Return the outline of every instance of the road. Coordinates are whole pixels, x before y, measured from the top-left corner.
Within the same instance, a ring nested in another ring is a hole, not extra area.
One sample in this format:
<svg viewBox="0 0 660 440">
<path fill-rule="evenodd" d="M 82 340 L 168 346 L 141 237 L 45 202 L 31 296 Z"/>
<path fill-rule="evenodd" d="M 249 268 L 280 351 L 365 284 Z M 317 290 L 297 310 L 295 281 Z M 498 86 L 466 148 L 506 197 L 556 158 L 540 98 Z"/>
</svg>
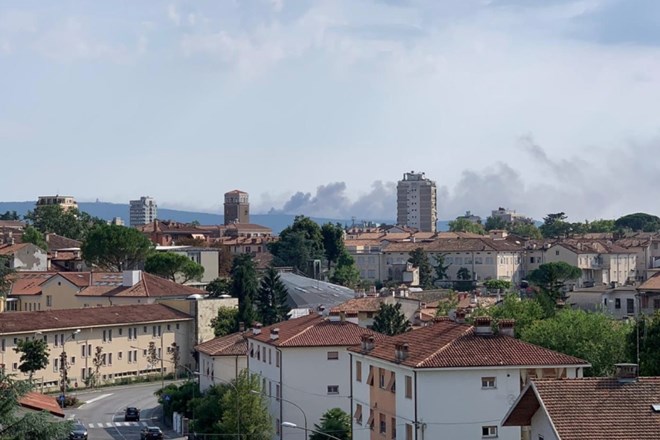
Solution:
<svg viewBox="0 0 660 440">
<path fill-rule="evenodd" d="M 65 410 L 67 418 L 78 420 L 88 428 L 89 440 L 139 440 L 141 427 L 148 426 L 161 426 L 167 439 L 184 439 L 173 432 L 166 430 L 161 422 L 162 414 L 162 409 L 158 403 L 154 392 L 161 388 L 160 384 L 135 384 L 137 385 L 104 388 L 97 391 L 75 393 L 81 402 L 88 402 L 77 408 Z M 128 406 L 134 406 L 141 409 L 141 422 L 124 422 L 124 409 Z"/>
</svg>

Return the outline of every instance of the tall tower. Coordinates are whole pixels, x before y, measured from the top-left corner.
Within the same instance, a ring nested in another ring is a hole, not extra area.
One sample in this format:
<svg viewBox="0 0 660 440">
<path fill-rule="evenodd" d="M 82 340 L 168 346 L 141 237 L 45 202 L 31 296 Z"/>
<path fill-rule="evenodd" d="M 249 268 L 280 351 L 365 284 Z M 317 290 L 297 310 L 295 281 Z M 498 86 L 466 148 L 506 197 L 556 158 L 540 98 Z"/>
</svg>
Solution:
<svg viewBox="0 0 660 440">
<path fill-rule="evenodd" d="M 397 224 L 412 227 L 424 232 L 436 232 L 437 214 L 437 191 L 435 182 L 425 177 L 425 173 L 416 173 L 412 171 L 409 173 L 405 173 L 402 180 L 397 183 Z"/>
<path fill-rule="evenodd" d="M 249 211 L 249 200 L 248 193 L 237 190 L 228 192 L 224 194 L 224 222 L 226 226 L 233 223 L 250 224 Z"/>
<path fill-rule="evenodd" d="M 136 227 L 152 223 L 157 217 L 157 204 L 153 198 L 143 196 L 138 200 L 130 200 L 129 217 L 129 223 L 131 227 Z"/>
</svg>

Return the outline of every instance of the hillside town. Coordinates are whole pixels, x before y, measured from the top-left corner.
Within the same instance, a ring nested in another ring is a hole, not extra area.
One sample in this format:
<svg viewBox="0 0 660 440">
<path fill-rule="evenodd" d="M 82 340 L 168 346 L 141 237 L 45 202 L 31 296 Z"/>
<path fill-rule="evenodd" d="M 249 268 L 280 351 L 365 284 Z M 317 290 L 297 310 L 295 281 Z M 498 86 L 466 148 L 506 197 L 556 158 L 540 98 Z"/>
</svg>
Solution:
<svg viewBox="0 0 660 440">
<path fill-rule="evenodd" d="M 660 329 L 660 217 L 641 213 L 571 224 L 564 213 L 550 213 L 540 222 L 508 208 L 496 207 L 485 220 L 469 212 L 449 222 L 449 230 L 438 230 L 437 184 L 423 173 L 405 172 L 397 188 L 396 223 L 317 223 L 302 214 L 281 232 L 250 222 L 249 194 L 235 189 L 224 194 L 224 224 L 183 223 L 159 218 L 156 199 L 146 196 L 130 201 L 127 226 L 121 218 L 101 219 L 80 211 L 74 196 L 39 196 L 28 213 L 5 212 L 0 218 L 0 345 L 3 386 L 17 388 L 16 408 L 47 423 L 50 437 L 28 434 L 17 424 L 4 427 L 28 438 L 102 438 L 110 430 L 130 437 L 208 439 L 230 436 L 247 439 L 483 439 L 536 440 L 563 439 L 651 439 L 660 437 L 660 364 L 657 357 Z M 85 407 L 126 389 L 125 402 L 105 420 L 84 420 Z M 134 402 L 130 395 L 153 381 L 156 394 Z"/>
</svg>

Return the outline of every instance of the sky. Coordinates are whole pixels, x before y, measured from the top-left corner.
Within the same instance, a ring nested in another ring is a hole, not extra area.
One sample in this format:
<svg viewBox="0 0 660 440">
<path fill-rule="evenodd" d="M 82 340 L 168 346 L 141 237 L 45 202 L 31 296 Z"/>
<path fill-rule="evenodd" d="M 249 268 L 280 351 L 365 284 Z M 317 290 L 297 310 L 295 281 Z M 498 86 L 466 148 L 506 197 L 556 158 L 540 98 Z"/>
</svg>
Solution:
<svg viewBox="0 0 660 440">
<path fill-rule="evenodd" d="M 79 201 L 125 202 L 143 195 L 154 196 L 161 207 L 220 212 L 224 192 L 237 188 L 249 192 L 253 213 L 279 212 L 345 219 L 395 219 L 395 185 L 405 172 L 418 170 L 437 182 L 439 218 L 452 219 L 468 210 L 483 216 L 501 205 L 539 219 L 549 212 L 565 211 L 571 220 L 610 218 L 637 211 L 660 214 L 654 193 L 660 172 L 660 2 L 656 0 L 345 0 L 74 1 L 3 0 L 0 11 L 0 201 L 22 201 L 53 193 L 74 195 Z"/>
</svg>

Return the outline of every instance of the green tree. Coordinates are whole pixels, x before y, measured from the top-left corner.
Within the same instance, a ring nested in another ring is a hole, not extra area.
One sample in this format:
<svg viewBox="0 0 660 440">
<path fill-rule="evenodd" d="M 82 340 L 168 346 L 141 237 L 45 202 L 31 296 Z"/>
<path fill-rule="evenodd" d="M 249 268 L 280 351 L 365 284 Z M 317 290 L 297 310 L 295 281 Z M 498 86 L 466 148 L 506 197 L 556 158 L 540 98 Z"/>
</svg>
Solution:
<svg viewBox="0 0 660 440">
<path fill-rule="evenodd" d="M 504 218 L 498 216 L 494 217 L 490 215 L 486 220 L 484 227 L 486 231 L 495 230 L 509 230 L 511 226 L 510 222 L 505 221 Z"/>
<path fill-rule="evenodd" d="M 217 384 L 207 389 L 201 397 L 197 397 L 191 400 L 189 406 L 194 414 L 194 421 L 191 429 L 198 434 L 225 434 L 221 421 L 223 419 L 225 408 L 223 405 L 224 396 L 230 388 L 227 384 Z"/>
<path fill-rule="evenodd" d="M 433 267 L 434 273 L 435 271 L 435 276 L 433 280 L 434 283 L 440 281 L 448 279 L 449 277 L 447 272 L 450 266 L 449 264 L 445 264 L 446 255 L 444 254 L 434 256 L 435 264 Z"/>
<path fill-rule="evenodd" d="M 18 340 L 18 341 L 14 351 L 21 354 L 20 359 L 19 370 L 23 373 L 29 375 L 29 379 L 31 383 L 35 371 L 45 368 L 48 364 L 48 360 L 49 352 L 47 344 L 43 339 L 26 339 Z"/>
<path fill-rule="evenodd" d="M 465 267 L 460 267 L 457 272 L 457 280 L 454 284 L 457 291 L 467 292 L 473 290 L 474 288 L 473 274 L 469 269 Z"/>
<path fill-rule="evenodd" d="M 328 270 L 330 270 L 332 264 L 337 262 L 344 250 L 344 231 L 342 226 L 338 223 L 333 225 L 332 223 L 326 223 L 321 227 L 321 231 L 325 256 L 327 263 Z"/>
<path fill-rule="evenodd" d="M 48 412 L 24 411 L 19 404 L 20 398 L 33 389 L 33 383 L 26 381 L 19 381 L 0 370 L 0 388 L 2 392 L 0 396 L 0 439 L 7 440 L 18 440 L 22 439 L 39 440 L 46 440 L 67 438 L 72 428 L 72 421 L 56 421 Z"/>
<path fill-rule="evenodd" d="M 545 318 L 545 313 L 543 308 L 539 302 L 535 299 L 520 299 L 517 294 L 512 293 L 505 296 L 500 304 L 488 308 L 483 311 L 485 315 L 491 316 L 496 321 L 503 319 L 515 319 L 515 325 L 514 329 L 516 337 L 520 337 L 520 334 L 527 328 L 535 322 Z"/>
<path fill-rule="evenodd" d="M 92 360 L 92 364 L 94 368 L 94 372 L 88 379 L 88 386 L 95 387 L 99 382 L 100 374 L 100 370 L 104 363 L 105 354 L 103 352 L 103 346 L 96 346 L 94 355 Z"/>
<path fill-rule="evenodd" d="M 333 283 L 352 288 L 357 286 L 360 281 L 360 274 L 355 264 L 353 257 L 345 250 L 343 250 L 339 257 L 335 268 L 330 279 Z"/>
<path fill-rule="evenodd" d="M 323 236 L 319 225 L 309 218 L 304 216 L 296 216 L 292 225 L 286 228 L 280 233 L 279 241 L 267 244 L 269 250 L 273 255 L 276 266 L 292 266 L 305 273 L 315 276 L 317 275 L 311 266 L 311 261 L 316 260 L 322 260 L 324 257 Z"/>
<path fill-rule="evenodd" d="M 64 209 L 58 205 L 38 206 L 34 211 L 29 211 L 25 217 L 33 226 L 43 234 L 50 233 L 54 233 L 69 238 L 77 240 L 82 240 L 86 237 L 87 233 L 96 226 L 105 225 L 105 221 L 99 218 L 91 216 L 85 212 L 81 212 L 76 209 Z"/>
<path fill-rule="evenodd" d="M 540 300 L 545 309 L 548 316 L 552 315 L 557 301 L 563 297 L 566 282 L 579 278 L 582 274 L 581 269 L 562 261 L 563 262 L 554 262 L 542 264 L 528 275 L 528 280 L 540 288 Z"/>
<path fill-rule="evenodd" d="M 592 367 L 585 371 L 585 376 L 610 376 L 614 371 L 614 364 L 627 361 L 627 337 L 631 326 L 620 321 L 615 321 L 602 313 L 591 313 L 576 309 L 568 309 L 560 310 L 553 318 L 535 321 L 521 332 L 521 337 L 524 341 L 583 359 L 591 363 Z"/>
<path fill-rule="evenodd" d="M 317 432 L 311 434 L 309 438 L 311 440 L 328 440 L 326 433 L 342 440 L 351 440 L 351 416 L 339 408 L 332 408 L 325 412 L 320 419 L 320 424 L 315 424 L 313 429 Z"/>
<path fill-rule="evenodd" d="M 639 341 L 639 363 L 640 375 L 647 376 L 660 376 L 660 346 L 660 312 L 656 312 L 653 316 L 640 316 L 635 323 L 631 331 L 628 335 L 628 351 L 630 359 L 637 359 L 638 339 Z"/>
<path fill-rule="evenodd" d="M 459 300 L 458 296 L 456 292 L 450 291 L 445 298 L 439 299 L 436 310 L 436 316 L 441 317 L 448 316 L 451 311 L 455 309 L 459 305 Z"/>
<path fill-rule="evenodd" d="M 426 253 L 423 248 L 419 247 L 409 253 L 409 257 L 408 262 L 412 264 L 415 267 L 419 268 L 419 272 L 420 286 L 425 289 L 433 288 L 433 268 Z"/>
<path fill-rule="evenodd" d="M 48 247 L 43 234 L 32 226 L 28 225 L 24 230 L 21 239 L 22 243 L 31 243 L 37 246 L 43 250 L 47 250 L 47 246 Z"/>
<path fill-rule="evenodd" d="M 657 216 L 644 213 L 632 213 L 618 218 L 615 222 L 615 227 L 619 229 L 628 229 L 636 232 L 640 231 L 647 232 L 654 232 L 660 230 L 660 218 Z"/>
<path fill-rule="evenodd" d="M 465 232 L 470 233 L 479 234 L 483 235 L 485 232 L 484 227 L 480 224 L 472 222 L 465 218 L 459 217 L 454 220 L 449 222 L 449 228 L 450 232 Z"/>
<path fill-rule="evenodd" d="M 251 373 L 245 368 L 234 381 L 222 398 L 223 407 L 225 408 L 221 425 L 225 433 L 237 435 L 240 426 L 240 433 L 242 437 L 257 440 L 269 440 L 273 434 L 273 425 L 268 408 L 268 397 L 264 394 L 251 392 L 255 390 L 260 392 L 260 376 Z"/>
<path fill-rule="evenodd" d="M 389 304 L 381 303 L 378 311 L 374 318 L 374 322 L 372 326 L 372 330 L 391 336 L 403 333 L 408 331 L 411 329 L 411 325 L 405 316 L 401 311 L 401 303 Z"/>
<path fill-rule="evenodd" d="M 152 252 L 153 246 L 150 240 L 136 229 L 115 225 L 102 224 L 92 229 L 84 241 L 81 248 L 83 258 L 86 262 L 107 270 L 118 271 L 137 268 L 140 263 L 144 262 L 147 256 Z"/>
<path fill-rule="evenodd" d="M 172 281 L 176 282 L 178 276 L 181 280 L 181 284 L 193 280 L 200 281 L 204 273 L 204 267 L 184 255 L 170 252 L 157 252 L 149 255 L 146 259 L 144 269 L 145 271 L 168 279 Z"/>
<path fill-rule="evenodd" d="M 7 221 L 16 221 L 20 220 L 20 217 L 16 211 L 11 211 L 7 210 L 4 214 L 0 214 L 0 220 Z"/>
<path fill-rule="evenodd" d="M 250 254 L 242 254 L 234 257 L 231 273 L 231 282 L 230 291 L 231 295 L 239 300 L 239 309 L 241 303 L 248 299 L 252 304 L 258 290 L 258 278 L 255 264 L 253 258 Z M 251 322 L 245 321 L 248 326 Z"/>
<path fill-rule="evenodd" d="M 511 289 L 512 285 L 512 282 L 507 280 L 492 279 L 486 280 L 483 284 L 488 290 L 492 290 L 505 291 Z"/>
<path fill-rule="evenodd" d="M 209 283 L 205 288 L 211 298 L 218 298 L 223 295 L 230 295 L 231 287 L 231 283 L 229 279 L 225 278 L 216 278 Z"/>
<path fill-rule="evenodd" d="M 219 307 L 216 317 L 212 318 L 211 322 L 211 326 L 214 330 L 214 333 L 216 337 L 224 336 L 235 332 L 239 330 L 238 323 L 238 314 L 239 310 L 235 308 L 225 307 Z"/>
<path fill-rule="evenodd" d="M 158 402 L 163 406 L 163 413 L 166 419 L 171 419 L 173 412 L 183 413 L 185 417 L 192 418 L 192 401 L 195 396 L 201 396 L 197 381 L 188 380 L 180 386 L 174 383 L 168 385 L 158 390 L 154 393 L 158 398 Z"/>
<path fill-rule="evenodd" d="M 544 238 L 559 238 L 567 236 L 570 234 L 572 228 L 570 223 L 566 222 L 567 217 L 563 211 L 559 213 L 552 213 L 544 217 L 544 222 L 539 228 L 541 233 Z"/>
<path fill-rule="evenodd" d="M 0 297 L 6 297 L 9 292 L 11 288 L 11 276 L 16 272 L 10 268 L 9 259 L 5 256 L 0 256 Z"/>
<path fill-rule="evenodd" d="M 586 222 L 587 232 L 592 233 L 611 233 L 616 230 L 615 221 L 616 220 L 599 219 L 591 222 Z"/>
<path fill-rule="evenodd" d="M 530 222 L 515 222 L 508 230 L 510 233 L 524 238 L 535 239 L 541 239 L 542 237 L 541 231 L 539 229 L 534 223 Z"/>
<path fill-rule="evenodd" d="M 265 325 L 269 325 L 286 320 L 290 309 L 288 305 L 288 292 L 286 287 L 280 278 L 278 271 L 271 265 L 266 271 L 261 280 L 259 289 L 255 301 L 258 315 L 261 323 Z"/>
</svg>

